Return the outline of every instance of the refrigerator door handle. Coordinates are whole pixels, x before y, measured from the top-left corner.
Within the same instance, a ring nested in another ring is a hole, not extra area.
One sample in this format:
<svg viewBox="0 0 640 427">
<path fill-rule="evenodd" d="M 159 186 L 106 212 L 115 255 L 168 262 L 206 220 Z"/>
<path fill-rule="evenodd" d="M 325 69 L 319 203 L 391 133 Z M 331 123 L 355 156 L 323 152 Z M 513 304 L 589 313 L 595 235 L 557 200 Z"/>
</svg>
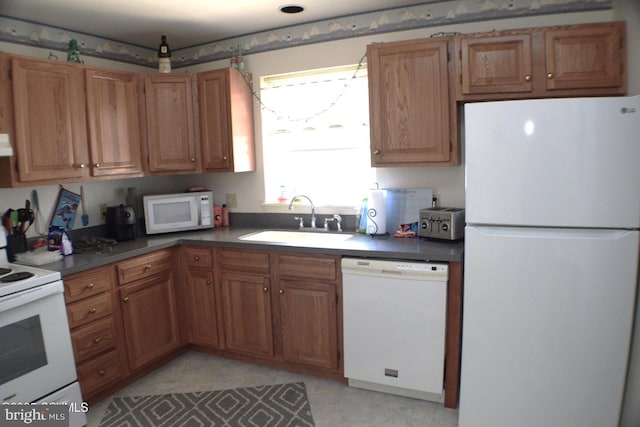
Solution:
<svg viewBox="0 0 640 427">
<path fill-rule="evenodd" d="M 466 227 L 488 236 L 503 237 L 526 238 L 561 239 L 594 239 L 613 240 L 623 238 L 636 231 L 633 230 L 619 229 L 599 229 L 569 228 L 544 228 L 522 227 L 494 226 L 478 225 L 467 225 Z"/>
</svg>

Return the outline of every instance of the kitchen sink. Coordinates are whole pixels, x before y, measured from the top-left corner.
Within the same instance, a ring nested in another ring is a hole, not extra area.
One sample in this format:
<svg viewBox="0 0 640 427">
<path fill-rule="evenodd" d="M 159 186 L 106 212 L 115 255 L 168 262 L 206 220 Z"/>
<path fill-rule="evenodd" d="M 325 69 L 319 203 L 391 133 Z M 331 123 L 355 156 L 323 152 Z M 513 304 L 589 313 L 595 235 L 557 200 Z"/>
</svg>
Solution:
<svg viewBox="0 0 640 427">
<path fill-rule="evenodd" d="M 344 233 L 334 233 L 321 230 L 317 231 L 277 230 L 265 230 L 244 235 L 239 237 L 240 240 L 251 241 L 276 243 L 295 244 L 310 244 L 335 243 L 345 241 L 354 236 L 352 234 Z"/>
</svg>

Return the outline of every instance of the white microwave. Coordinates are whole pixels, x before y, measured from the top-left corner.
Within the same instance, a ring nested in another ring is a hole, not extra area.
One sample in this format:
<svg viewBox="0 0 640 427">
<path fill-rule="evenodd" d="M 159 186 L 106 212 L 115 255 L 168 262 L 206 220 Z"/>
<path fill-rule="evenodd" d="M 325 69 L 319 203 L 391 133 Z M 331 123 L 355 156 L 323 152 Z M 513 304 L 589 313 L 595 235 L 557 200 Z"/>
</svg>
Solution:
<svg viewBox="0 0 640 427">
<path fill-rule="evenodd" d="M 212 203 L 212 192 L 195 192 L 159 195 L 143 196 L 144 213 L 146 233 L 151 234 L 175 232 L 181 231 L 213 228 Z"/>
</svg>

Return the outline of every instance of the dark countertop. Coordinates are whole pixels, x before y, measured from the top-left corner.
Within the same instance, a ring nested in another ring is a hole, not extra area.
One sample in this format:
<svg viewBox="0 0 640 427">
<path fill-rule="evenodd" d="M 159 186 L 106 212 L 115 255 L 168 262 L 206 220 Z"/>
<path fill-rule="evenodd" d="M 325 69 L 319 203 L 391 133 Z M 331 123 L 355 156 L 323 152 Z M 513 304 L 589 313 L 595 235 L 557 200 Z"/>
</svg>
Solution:
<svg viewBox="0 0 640 427">
<path fill-rule="evenodd" d="M 353 233 L 353 237 L 347 240 L 338 242 L 313 244 L 299 243 L 294 244 L 259 242 L 239 239 L 243 235 L 264 230 L 260 228 L 224 227 L 205 231 L 195 231 L 165 234 L 154 236 L 144 236 L 135 240 L 120 242 L 109 252 L 76 254 L 65 257 L 60 261 L 44 265 L 39 267 L 60 272 L 63 276 L 108 264 L 176 245 L 202 245 L 216 247 L 233 247 L 249 249 L 302 252 L 357 257 L 449 262 L 454 261 L 462 261 L 464 244 L 460 242 L 440 242 L 414 238 L 395 238 L 391 236 L 371 236 Z"/>
</svg>

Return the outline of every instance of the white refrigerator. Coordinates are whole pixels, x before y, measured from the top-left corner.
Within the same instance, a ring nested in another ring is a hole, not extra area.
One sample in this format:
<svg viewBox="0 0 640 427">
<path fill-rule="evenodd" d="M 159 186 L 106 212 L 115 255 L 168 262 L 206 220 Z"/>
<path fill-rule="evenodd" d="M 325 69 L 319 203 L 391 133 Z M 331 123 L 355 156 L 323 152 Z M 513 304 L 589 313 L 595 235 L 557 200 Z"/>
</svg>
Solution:
<svg viewBox="0 0 640 427">
<path fill-rule="evenodd" d="M 490 102 L 465 105 L 465 145 L 466 207 L 463 326 L 459 427 L 590 427 L 618 427 L 628 367 L 637 289 L 640 233 L 640 97 L 611 98 L 580 98 Z"/>
</svg>

